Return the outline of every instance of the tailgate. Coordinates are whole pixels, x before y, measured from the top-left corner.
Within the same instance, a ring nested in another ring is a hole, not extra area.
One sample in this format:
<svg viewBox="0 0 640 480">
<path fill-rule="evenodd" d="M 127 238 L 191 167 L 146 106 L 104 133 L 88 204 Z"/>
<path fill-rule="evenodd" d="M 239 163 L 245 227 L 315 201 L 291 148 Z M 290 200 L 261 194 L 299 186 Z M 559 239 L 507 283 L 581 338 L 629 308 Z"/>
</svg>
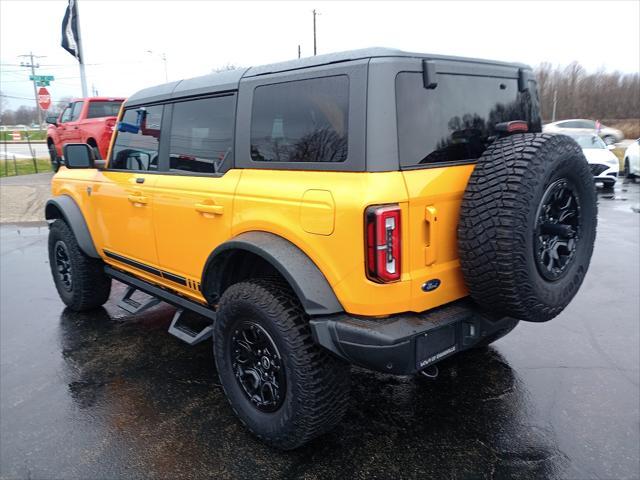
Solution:
<svg viewBox="0 0 640 480">
<path fill-rule="evenodd" d="M 460 206 L 466 185 L 475 165 L 461 165 L 436 168 L 405 170 L 403 174 L 406 184 L 409 201 L 408 232 L 409 230 L 408 247 L 403 250 L 408 259 L 408 266 L 411 279 L 411 311 L 420 312 L 455 300 L 467 295 L 460 269 L 457 250 L 457 228 Z"/>
</svg>

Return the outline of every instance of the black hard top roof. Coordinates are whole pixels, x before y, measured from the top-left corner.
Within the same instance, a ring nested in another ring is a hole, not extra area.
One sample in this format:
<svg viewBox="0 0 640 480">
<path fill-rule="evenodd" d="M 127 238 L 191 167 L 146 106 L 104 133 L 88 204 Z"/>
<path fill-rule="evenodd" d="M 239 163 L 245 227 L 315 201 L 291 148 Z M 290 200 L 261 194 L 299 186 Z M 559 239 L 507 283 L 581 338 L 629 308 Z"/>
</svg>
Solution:
<svg viewBox="0 0 640 480">
<path fill-rule="evenodd" d="M 140 90 L 128 98 L 127 105 L 131 105 L 164 101 L 169 99 L 237 89 L 240 80 L 244 77 L 252 77 L 325 65 L 363 59 L 385 57 L 410 57 L 467 62 L 491 65 L 498 65 L 522 68 L 530 68 L 523 64 L 461 57 L 431 54 L 414 53 L 393 49 L 376 47 L 321 55 L 259 66 L 225 71 L 159 85 Z"/>
</svg>

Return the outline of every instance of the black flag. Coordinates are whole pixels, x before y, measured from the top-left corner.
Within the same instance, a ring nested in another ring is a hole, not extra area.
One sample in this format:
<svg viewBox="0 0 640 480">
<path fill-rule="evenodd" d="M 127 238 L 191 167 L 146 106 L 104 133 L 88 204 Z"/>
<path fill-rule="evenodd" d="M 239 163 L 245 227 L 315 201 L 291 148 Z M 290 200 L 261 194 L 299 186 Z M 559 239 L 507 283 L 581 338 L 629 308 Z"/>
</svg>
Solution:
<svg viewBox="0 0 640 480">
<path fill-rule="evenodd" d="M 76 0 L 70 0 L 62 23 L 62 39 L 61 46 L 76 58 L 81 64 L 83 61 L 80 52 L 80 39 L 78 31 L 78 18 Z"/>
</svg>

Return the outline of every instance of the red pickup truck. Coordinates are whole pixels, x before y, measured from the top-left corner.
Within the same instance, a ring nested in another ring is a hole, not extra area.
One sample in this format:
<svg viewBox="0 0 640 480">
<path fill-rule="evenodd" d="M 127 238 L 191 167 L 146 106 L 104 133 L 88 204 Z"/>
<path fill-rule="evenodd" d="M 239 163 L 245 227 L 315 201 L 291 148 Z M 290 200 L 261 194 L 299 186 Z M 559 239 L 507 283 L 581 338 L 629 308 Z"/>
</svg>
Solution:
<svg viewBox="0 0 640 480">
<path fill-rule="evenodd" d="M 68 143 L 86 143 L 94 148 L 99 158 L 106 158 L 108 148 L 116 122 L 119 109 L 125 98 L 101 97 L 93 97 L 81 99 L 74 99 L 69 104 L 58 116 L 47 117 L 46 121 L 50 124 L 47 131 L 47 142 L 53 170 L 58 171 L 63 146 Z"/>
</svg>

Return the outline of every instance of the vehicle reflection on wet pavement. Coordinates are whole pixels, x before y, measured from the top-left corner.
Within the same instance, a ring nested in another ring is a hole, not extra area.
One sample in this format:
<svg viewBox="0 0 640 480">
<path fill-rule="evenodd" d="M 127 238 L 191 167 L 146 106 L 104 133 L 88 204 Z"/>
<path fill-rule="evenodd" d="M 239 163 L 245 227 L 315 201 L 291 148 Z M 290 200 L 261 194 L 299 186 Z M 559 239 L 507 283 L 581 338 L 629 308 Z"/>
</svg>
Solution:
<svg viewBox="0 0 640 480">
<path fill-rule="evenodd" d="M 600 197 L 598 237 L 592 267 L 578 296 L 561 316 L 547 324 L 523 323 L 491 348 L 466 353 L 442 363 L 437 380 L 391 376 L 353 368 L 351 405 L 343 423 L 334 431 L 293 452 L 278 452 L 258 442 L 235 418 L 218 384 L 210 343 L 189 347 L 167 333 L 174 309 L 165 304 L 133 317 L 115 306 L 125 287 L 116 283 L 107 307 L 83 315 L 64 309 L 52 285 L 46 255 L 47 227 L 4 225 L 1 229 L 0 409 L 0 477 L 5 478 L 412 478 L 636 478 L 640 475 L 639 366 L 640 216 L 631 209 L 639 199 L 640 185 L 626 185 L 611 198 Z"/>
</svg>

